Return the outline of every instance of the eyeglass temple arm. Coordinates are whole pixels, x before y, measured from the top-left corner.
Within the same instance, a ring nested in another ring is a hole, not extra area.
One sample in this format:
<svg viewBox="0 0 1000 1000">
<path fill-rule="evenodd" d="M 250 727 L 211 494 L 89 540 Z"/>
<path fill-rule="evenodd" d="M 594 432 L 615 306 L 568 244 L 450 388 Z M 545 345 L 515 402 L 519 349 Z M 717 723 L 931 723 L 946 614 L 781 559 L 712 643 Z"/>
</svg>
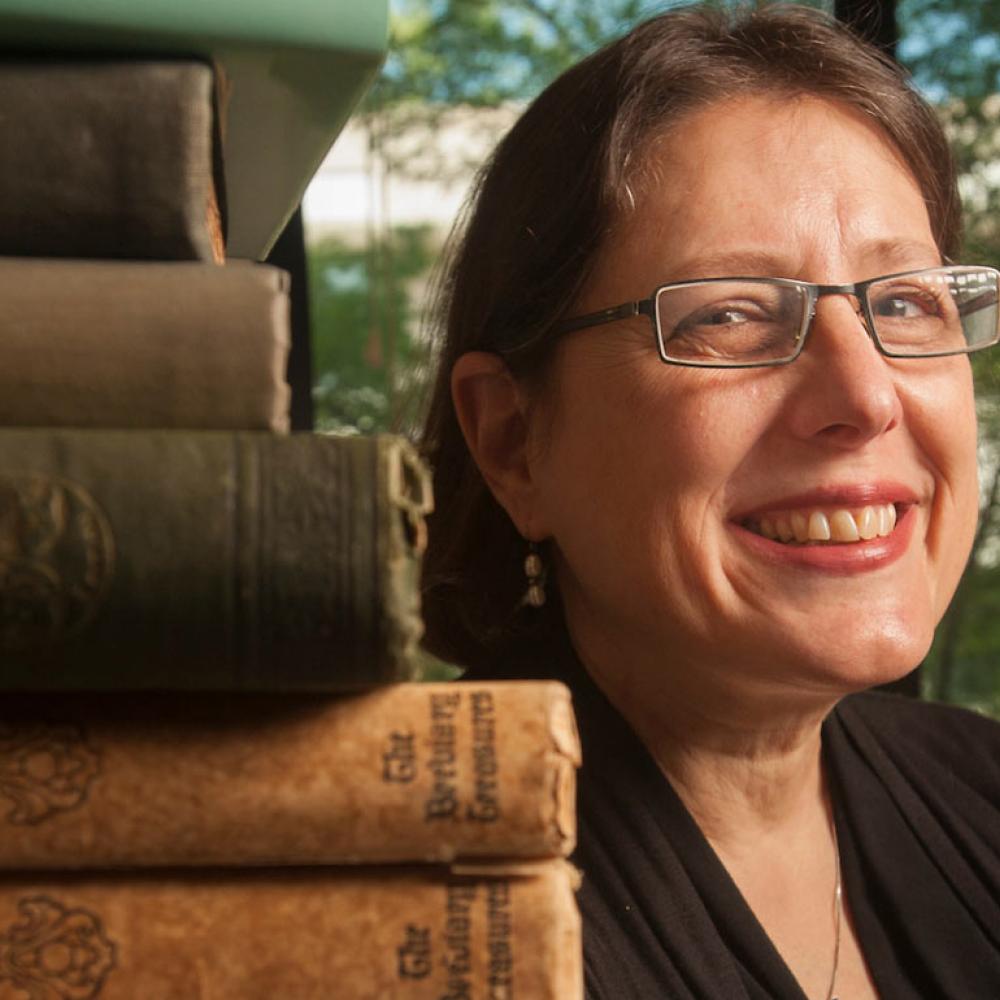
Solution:
<svg viewBox="0 0 1000 1000">
<path fill-rule="evenodd" d="M 559 323 L 556 329 L 560 332 L 570 332 L 609 323 L 643 314 L 649 316 L 655 323 L 655 297 L 642 300 L 625 303 L 618 306 L 566 320 Z"/>
</svg>

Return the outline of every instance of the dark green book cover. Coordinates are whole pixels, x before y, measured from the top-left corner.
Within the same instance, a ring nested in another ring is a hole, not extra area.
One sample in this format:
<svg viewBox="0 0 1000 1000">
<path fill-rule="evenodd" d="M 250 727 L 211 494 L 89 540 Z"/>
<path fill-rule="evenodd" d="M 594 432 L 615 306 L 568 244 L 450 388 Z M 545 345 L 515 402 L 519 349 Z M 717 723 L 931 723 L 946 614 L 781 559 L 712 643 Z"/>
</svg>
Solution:
<svg viewBox="0 0 1000 1000">
<path fill-rule="evenodd" d="M 430 505 L 427 472 L 403 438 L 182 431 L 7 430 L 0 431 L 0 690 L 105 689 L 347 690 L 414 678 L 421 627 L 418 590 L 425 515 Z"/>
</svg>

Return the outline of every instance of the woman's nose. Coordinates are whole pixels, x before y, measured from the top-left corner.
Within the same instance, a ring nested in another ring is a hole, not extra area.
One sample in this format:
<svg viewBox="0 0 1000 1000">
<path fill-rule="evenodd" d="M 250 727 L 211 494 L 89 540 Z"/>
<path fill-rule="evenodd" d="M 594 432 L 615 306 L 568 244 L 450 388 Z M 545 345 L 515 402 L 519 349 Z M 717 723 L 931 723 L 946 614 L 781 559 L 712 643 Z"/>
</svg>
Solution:
<svg viewBox="0 0 1000 1000">
<path fill-rule="evenodd" d="M 847 296 L 832 296 L 818 301 L 804 351 L 793 365 L 799 380 L 791 400 L 790 427 L 797 436 L 847 450 L 856 448 L 893 428 L 901 417 L 901 405 L 892 363 L 878 351 L 852 299 Z"/>
</svg>

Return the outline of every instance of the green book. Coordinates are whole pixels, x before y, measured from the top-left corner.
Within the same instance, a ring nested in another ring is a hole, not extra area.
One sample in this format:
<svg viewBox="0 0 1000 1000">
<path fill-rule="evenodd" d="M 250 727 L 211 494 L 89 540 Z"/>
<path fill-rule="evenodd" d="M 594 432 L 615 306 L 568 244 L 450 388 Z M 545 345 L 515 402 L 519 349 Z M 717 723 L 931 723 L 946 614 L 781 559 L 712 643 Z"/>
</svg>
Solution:
<svg viewBox="0 0 1000 1000">
<path fill-rule="evenodd" d="M 90 53 L 139 56 L 175 55 L 203 57 L 217 64 L 227 87 L 222 139 L 228 216 L 228 251 L 232 257 L 263 258 L 299 202 L 305 188 L 380 65 L 387 42 L 388 18 L 386 0 L 220 0 L 0 0 L 0 30 L 8 53 Z"/>
<path fill-rule="evenodd" d="M 349 690 L 415 678 L 421 626 L 417 588 L 429 501 L 428 475 L 411 447 L 402 438 L 193 431 L 113 431 L 10 429 L 0 431 L 0 690 Z"/>
</svg>

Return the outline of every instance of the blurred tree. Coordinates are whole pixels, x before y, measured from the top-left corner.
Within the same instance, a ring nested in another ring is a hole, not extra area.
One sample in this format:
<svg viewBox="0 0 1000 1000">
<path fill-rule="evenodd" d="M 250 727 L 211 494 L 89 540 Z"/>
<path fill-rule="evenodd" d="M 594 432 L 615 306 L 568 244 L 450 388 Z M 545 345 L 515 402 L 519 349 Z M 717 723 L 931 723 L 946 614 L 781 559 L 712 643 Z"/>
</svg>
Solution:
<svg viewBox="0 0 1000 1000">
<path fill-rule="evenodd" d="M 960 97 L 985 97 L 1000 90 L 1000 5 L 978 0 L 899 0 L 897 10 L 901 38 L 898 53 L 900 60 L 910 67 L 918 86 L 933 98 Z"/>
<path fill-rule="evenodd" d="M 309 282 L 314 339 L 313 366 L 317 374 L 313 392 L 316 429 L 351 433 L 403 428 L 414 419 L 414 394 L 407 391 L 409 383 L 420 378 L 427 353 L 417 337 L 407 332 L 417 327 L 416 316 L 421 298 L 421 280 L 431 268 L 437 250 L 428 227 L 397 227 L 393 232 L 392 264 L 395 274 L 391 301 L 387 301 L 372 260 L 384 259 L 384 248 L 358 248 L 332 236 L 309 246 Z M 405 332 L 395 337 L 393 365 L 387 356 L 386 315 Z"/>
<path fill-rule="evenodd" d="M 898 11 L 901 34 L 898 56 L 911 72 L 915 83 L 938 107 L 958 160 L 966 226 L 965 257 L 1000 266 L 1000 225 L 997 220 L 1000 207 L 1000 5 L 972 0 L 900 0 Z"/>
<path fill-rule="evenodd" d="M 380 83 L 382 104 L 418 102 L 435 105 L 495 106 L 506 101 L 524 101 L 534 96 L 558 73 L 663 4 L 650 0 L 398 0 L 393 7 L 392 47 Z"/>
<path fill-rule="evenodd" d="M 470 109 L 500 108 L 506 105 L 522 106 L 559 73 L 652 10 L 656 0 L 395 0 L 392 6 L 389 53 L 381 75 L 362 106 L 379 155 L 392 171 L 411 177 L 453 177 L 470 172 L 508 124 L 502 117 L 470 114 Z M 444 149 L 436 139 L 445 124 L 459 119 L 465 132 L 475 132 L 464 150 Z"/>
</svg>

